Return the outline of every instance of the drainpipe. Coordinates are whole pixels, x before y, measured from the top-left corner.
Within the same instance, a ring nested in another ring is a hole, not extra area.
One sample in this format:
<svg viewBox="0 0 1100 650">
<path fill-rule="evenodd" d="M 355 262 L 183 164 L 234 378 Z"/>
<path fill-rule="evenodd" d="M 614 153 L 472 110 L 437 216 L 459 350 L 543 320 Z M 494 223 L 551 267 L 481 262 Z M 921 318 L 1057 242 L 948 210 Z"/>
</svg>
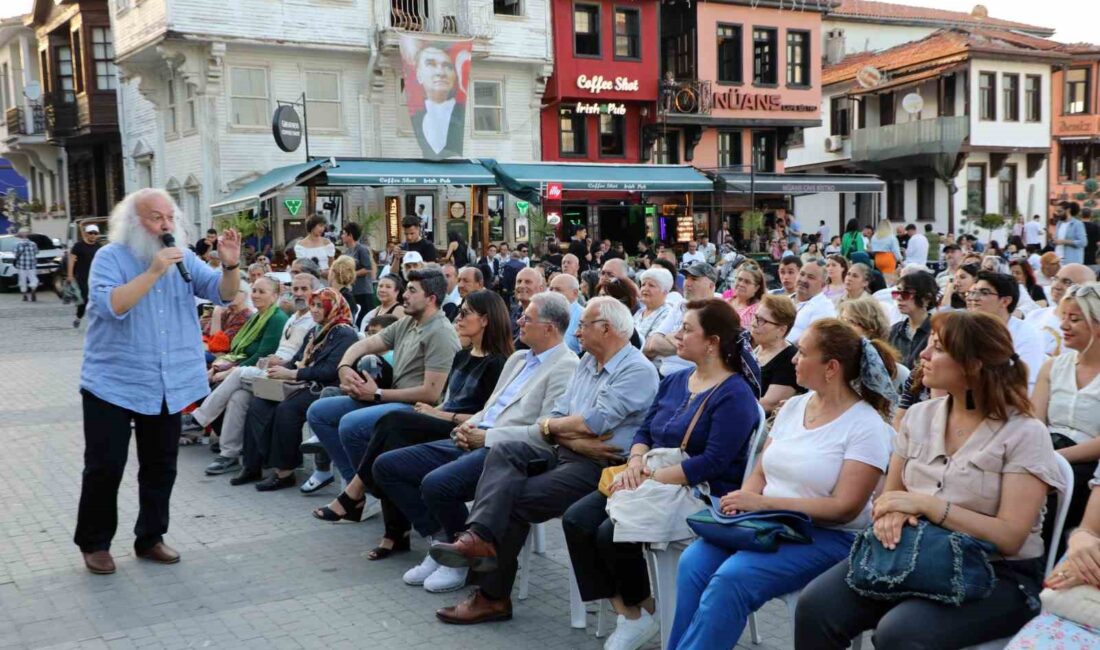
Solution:
<svg viewBox="0 0 1100 650">
<path fill-rule="evenodd" d="M 67 222 L 72 222 L 72 215 L 71 196 L 69 190 L 69 179 L 67 151 L 64 145 L 60 147 L 61 173 L 62 194 L 64 201 Z"/>
</svg>

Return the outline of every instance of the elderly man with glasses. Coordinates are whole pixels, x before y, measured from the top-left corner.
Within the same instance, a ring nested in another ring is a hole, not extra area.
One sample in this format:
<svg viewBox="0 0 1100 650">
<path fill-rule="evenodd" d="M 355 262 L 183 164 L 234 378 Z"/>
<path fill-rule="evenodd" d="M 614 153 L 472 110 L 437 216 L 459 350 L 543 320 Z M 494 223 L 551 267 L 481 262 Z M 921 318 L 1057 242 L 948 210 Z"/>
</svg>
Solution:
<svg viewBox="0 0 1100 650">
<path fill-rule="evenodd" d="M 1058 305 L 1070 287 L 1094 281 L 1096 276 L 1090 268 L 1082 264 L 1073 263 L 1061 267 L 1055 275 L 1049 287 L 1050 303 L 1048 307 L 1037 309 L 1026 315 L 1025 321 L 1040 331 L 1044 339 L 1044 351 L 1047 355 L 1056 356 L 1062 353 L 1062 335 L 1058 313 Z"/>
<path fill-rule="evenodd" d="M 657 392 L 658 378 L 653 366 L 629 341 L 634 328 L 632 316 L 620 302 L 608 297 L 596 297 L 587 306 L 577 333 L 586 351 L 566 391 L 546 417 L 536 423 L 544 444 L 506 442 L 494 445 L 487 456 L 467 528 L 454 543 L 433 543 L 430 556 L 444 566 L 465 567 L 482 574 L 478 589 L 458 605 L 437 610 L 437 619 L 450 624 L 473 624 L 512 618 L 510 595 L 518 566 L 517 560 L 532 523 L 539 523 L 562 515 L 569 506 L 596 489 L 603 469 L 625 455 Z"/>
<path fill-rule="evenodd" d="M 819 259 L 803 266 L 800 270 L 793 298 L 795 303 L 797 314 L 795 322 L 787 336 L 789 342 L 796 345 L 801 335 L 813 322 L 822 318 L 831 318 L 836 316 L 836 309 L 834 305 L 824 292 L 827 279 L 825 266 Z"/>
<path fill-rule="evenodd" d="M 1033 390 L 1041 367 L 1046 358 L 1044 340 L 1038 330 L 1024 321 L 1010 316 L 1016 309 L 1019 298 L 1019 285 L 1011 275 L 984 271 L 980 271 L 975 283 L 966 295 L 967 309 L 992 315 L 1005 324 L 1012 338 L 1015 352 L 1028 368 L 1028 391 Z"/>
</svg>

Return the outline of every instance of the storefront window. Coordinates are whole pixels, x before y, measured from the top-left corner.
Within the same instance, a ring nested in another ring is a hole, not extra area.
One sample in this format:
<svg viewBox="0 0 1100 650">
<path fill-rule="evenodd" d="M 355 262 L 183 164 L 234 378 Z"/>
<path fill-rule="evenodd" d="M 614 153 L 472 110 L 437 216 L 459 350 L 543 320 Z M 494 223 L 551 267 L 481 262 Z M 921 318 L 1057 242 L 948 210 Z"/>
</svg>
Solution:
<svg viewBox="0 0 1100 650">
<path fill-rule="evenodd" d="M 600 115 L 600 153 L 602 157 L 620 157 L 625 155 L 625 117 L 620 115 L 605 115 Z"/>
<path fill-rule="evenodd" d="M 561 107 L 559 115 L 560 149 L 563 156 L 571 155 L 576 156 L 582 156 L 587 153 L 586 132 L 586 116 L 576 113 L 572 107 Z"/>
<path fill-rule="evenodd" d="M 595 5 L 577 3 L 574 7 L 574 55 L 581 56 L 597 57 L 601 56 L 600 39 L 600 5 Z"/>
<path fill-rule="evenodd" d="M 753 133 L 753 155 L 754 159 L 753 163 L 756 172 L 770 173 L 775 171 L 776 145 L 776 136 L 774 131 L 757 131 Z"/>
<path fill-rule="evenodd" d="M 641 48 L 640 13 L 638 9 L 630 8 L 616 8 L 614 16 L 615 34 L 615 59 L 639 59 L 641 55 Z"/>
<path fill-rule="evenodd" d="M 754 84 L 772 85 L 777 83 L 778 54 L 777 49 L 777 30 L 773 28 L 753 28 Z"/>
</svg>

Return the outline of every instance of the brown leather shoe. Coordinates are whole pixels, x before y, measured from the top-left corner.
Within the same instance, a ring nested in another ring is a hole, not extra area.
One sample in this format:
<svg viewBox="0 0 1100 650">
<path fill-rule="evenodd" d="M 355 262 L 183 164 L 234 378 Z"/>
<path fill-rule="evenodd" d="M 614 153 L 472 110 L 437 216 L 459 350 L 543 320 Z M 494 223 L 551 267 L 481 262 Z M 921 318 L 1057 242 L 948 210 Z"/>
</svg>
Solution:
<svg viewBox="0 0 1100 650">
<path fill-rule="evenodd" d="M 109 551 L 103 550 L 89 553 L 83 553 L 84 562 L 86 567 L 91 573 L 99 575 L 107 575 L 115 573 L 116 566 Z"/>
<path fill-rule="evenodd" d="M 476 572 L 489 572 L 495 570 L 497 566 L 497 555 L 495 546 L 471 531 L 463 531 L 454 543 L 444 543 L 436 542 L 432 544 L 429 550 L 430 556 L 441 565 L 453 568 L 460 568 L 467 567 Z"/>
<path fill-rule="evenodd" d="M 180 554 L 162 542 L 157 544 L 153 547 L 143 552 L 135 552 L 137 557 L 162 564 L 174 564 L 180 562 Z"/>
<path fill-rule="evenodd" d="M 470 625 L 495 621 L 506 621 L 512 619 L 512 604 L 510 598 L 495 600 L 490 599 L 483 595 L 480 589 L 475 589 L 467 599 L 454 606 L 437 610 L 436 615 L 439 620 L 445 623 L 459 625 Z"/>
</svg>

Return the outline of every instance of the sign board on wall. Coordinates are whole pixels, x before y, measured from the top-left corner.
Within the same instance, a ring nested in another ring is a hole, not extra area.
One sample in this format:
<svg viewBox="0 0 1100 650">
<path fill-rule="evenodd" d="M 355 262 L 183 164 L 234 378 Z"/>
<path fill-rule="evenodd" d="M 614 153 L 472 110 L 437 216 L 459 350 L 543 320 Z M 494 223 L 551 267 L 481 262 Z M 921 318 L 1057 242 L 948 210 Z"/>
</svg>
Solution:
<svg viewBox="0 0 1100 650">
<path fill-rule="evenodd" d="M 576 78 L 576 85 L 578 89 L 585 91 L 591 94 L 596 95 L 606 92 L 638 92 L 640 89 L 640 81 L 637 79 L 630 79 L 622 76 L 611 79 L 606 78 L 602 75 L 596 75 L 590 76 L 582 74 Z"/>
<path fill-rule="evenodd" d="M 740 89 L 733 88 L 720 92 L 714 92 L 713 97 L 713 108 L 740 111 L 789 112 L 815 112 L 819 110 L 818 105 L 804 104 L 789 104 L 783 103 L 781 94 L 743 93 Z"/>
<path fill-rule="evenodd" d="M 563 195 L 563 187 L 561 182 L 548 182 L 546 186 L 546 195 L 548 200 L 561 200 Z"/>
<path fill-rule="evenodd" d="M 622 103 L 602 103 L 604 104 L 593 103 L 577 102 L 575 110 L 576 113 L 586 115 L 602 115 L 602 114 L 619 116 L 626 115 L 626 105 Z"/>
<path fill-rule="evenodd" d="M 295 108 L 291 105 L 284 104 L 278 107 L 274 113 L 272 120 L 272 128 L 273 136 L 278 147 L 285 152 L 293 152 L 299 147 L 302 137 L 302 122 Z"/>
<path fill-rule="evenodd" d="M 694 239 L 694 219 L 692 215 L 681 215 L 677 217 L 676 226 L 676 241 L 680 243 L 685 243 Z"/>
<path fill-rule="evenodd" d="M 396 196 L 387 196 L 385 199 L 385 210 L 387 229 L 387 239 L 396 241 L 399 237 L 401 217 L 400 202 L 400 197 Z"/>
</svg>

